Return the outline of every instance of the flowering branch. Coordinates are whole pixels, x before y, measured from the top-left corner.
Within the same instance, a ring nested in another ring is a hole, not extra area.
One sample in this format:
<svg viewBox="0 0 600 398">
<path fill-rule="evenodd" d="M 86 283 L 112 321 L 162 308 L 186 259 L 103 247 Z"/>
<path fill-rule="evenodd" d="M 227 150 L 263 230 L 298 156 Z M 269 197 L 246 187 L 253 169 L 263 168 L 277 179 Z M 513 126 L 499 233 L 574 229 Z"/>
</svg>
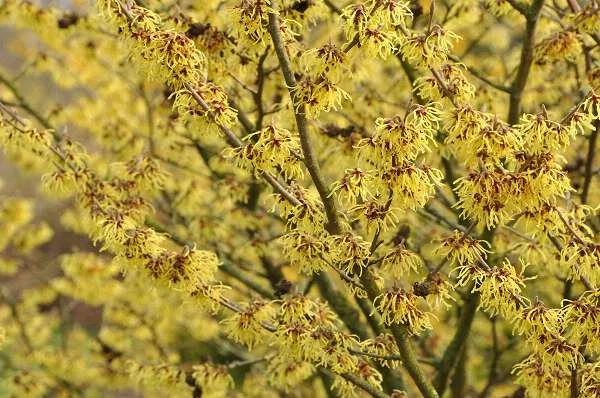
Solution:
<svg viewBox="0 0 600 398">
<path fill-rule="evenodd" d="M 331 196 L 326 184 L 322 178 L 318 161 L 314 152 L 308 130 L 304 104 L 298 100 L 296 93 L 294 90 L 297 85 L 287 54 L 281 35 L 280 29 L 279 16 L 274 12 L 269 14 L 269 31 L 281 68 L 290 96 L 300 139 L 304 161 L 323 203 L 328 220 L 328 229 L 331 233 L 336 234 L 341 232 L 341 226 L 340 226 L 334 200 Z"/>
</svg>

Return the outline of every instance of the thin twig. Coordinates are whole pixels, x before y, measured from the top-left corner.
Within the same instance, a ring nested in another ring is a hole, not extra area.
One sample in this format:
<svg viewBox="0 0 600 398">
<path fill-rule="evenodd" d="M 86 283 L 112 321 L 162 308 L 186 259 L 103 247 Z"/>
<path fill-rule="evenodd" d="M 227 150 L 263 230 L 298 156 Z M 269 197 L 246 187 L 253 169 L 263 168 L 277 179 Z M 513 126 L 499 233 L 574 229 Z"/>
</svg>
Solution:
<svg viewBox="0 0 600 398">
<path fill-rule="evenodd" d="M 39 122 L 45 129 L 49 130 L 53 130 L 51 125 L 48 120 L 35 110 L 21 94 L 15 85 L 7 78 L 0 73 L 0 83 L 3 83 L 11 92 L 18 101 L 20 106 Z M 59 137 L 55 135 L 55 139 L 59 139 Z"/>
</svg>

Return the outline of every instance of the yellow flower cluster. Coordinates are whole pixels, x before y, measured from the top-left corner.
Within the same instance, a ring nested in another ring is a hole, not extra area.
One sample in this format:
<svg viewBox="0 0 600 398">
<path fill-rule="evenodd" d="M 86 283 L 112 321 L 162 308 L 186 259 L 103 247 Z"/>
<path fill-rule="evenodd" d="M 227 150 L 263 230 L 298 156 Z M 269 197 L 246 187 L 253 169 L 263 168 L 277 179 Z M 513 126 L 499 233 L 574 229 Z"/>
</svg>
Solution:
<svg viewBox="0 0 600 398">
<path fill-rule="evenodd" d="M 521 295 L 525 283 L 526 277 L 524 276 L 525 264 L 522 264 L 521 270 L 517 271 L 515 267 L 506 260 L 501 266 L 486 270 L 481 269 L 480 271 L 471 276 L 471 280 L 475 281 L 476 285 L 472 290 L 480 293 L 481 306 L 493 316 L 497 314 L 501 315 L 507 319 L 514 319 L 517 314 L 522 307 L 527 304 Z"/>
<path fill-rule="evenodd" d="M 299 103 L 305 106 L 305 111 L 308 118 L 313 119 L 318 118 L 321 112 L 328 112 L 340 109 L 343 101 L 352 99 L 348 93 L 342 89 L 335 83 L 322 75 L 315 77 L 307 76 L 298 82 L 294 89 L 294 93 Z"/>
<path fill-rule="evenodd" d="M 255 133 L 246 136 L 245 140 L 250 142 L 245 146 L 240 147 L 226 151 L 226 156 L 234 158 L 244 168 L 259 170 L 263 172 L 277 173 L 282 169 L 288 178 L 302 178 L 303 171 L 298 159 L 300 152 L 300 144 L 297 135 L 285 129 L 270 125 L 264 129 Z"/>
<path fill-rule="evenodd" d="M 370 57 L 379 57 L 384 59 L 397 50 L 397 46 L 402 42 L 402 36 L 397 35 L 397 30 L 401 28 L 406 29 L 407 23 L 412 19 L 412 13 L 406 1 L 402 0 L 384 0 L 382 1 L 372 0 L 365 3 L 360 3 L 347 6 L 343 11 L 342 16 L 345 20 L 345 24 L 344 28 L 347 40 L 354 44 L 358 43 Z"/>
<path fill-rule="evenodd" d="M 542 65 L 548 63 L 553 63 L 564 60 L 570 61 L 576 58 L 581 52 L 580 40 L 577 36 L 577 33 L 572 31 L 563 31 L 555 33 L 551 36 L 545 39 L 537 45 L 534 53 L 535 63 Z"/>
<path fill-rule="evenodd" d="M 291 263 L 299 267 L 302 272 L 310 274 L 323 270 L 327 265 L 327 259 L 329 256 L 329 247 L 326 239 L 320 236 L 316 236 L 300 231 L 292 231 L 282 237 L 281 241 L 284 247 L 284 253 Z"/>
<path fill-rule="evenodd" d="M 495 164 L 508 158 L 521 148 L 522 142 L 516 130 L 500 120 L 496 116 L 476 110 L 469 106 L 461 106 L 449 112 L 446 118 L 445 128 L 448 134 L 444 142 L 460 160 L 467 166 L 474 167 L 480 162 Z"/>
<path fill-rule="evenodd" d="M 228 335 L 235 341 L 244 344 L 251 348 L 265 338 L 267 332 L 264 327 L 263 323 L 270 321 L 274 315 L 274 310 L 270 306 L 268 302 L 258 301 L 250 302 L 246 307 L 232 317 L 225 320 L 224 322 L 227 327 Z"/>
<path fill-rule="evenodd" d="M 439 80 L 434 77 L 428 76 L 419 77 L 415 82 L 415 89 L 418 93 L 420 97 L 424 98 L 430 101 L 440 101 L 441 99 L 449 96 L 456 101 L 463 103 L 467 103 L 475 96 L 475 87 L 468 81 L 463 72 L 460 64 L 444 64 L 439 68 L 444 81 L 444 86 L 442 86 Z"/>
<path fill-rule="evenodd" d="M 454 230 L 452 235 L 441 240 L 440 244 L 436 250 L 436 253 L 448 258 L 453 263 L 457 265 L 467 265 L 484 261 L 489 250 L 484 247 L 489 245 L 488 241 L 477 240 L 472 238 L 468 235 L 464 234 L 457 230 Z"/>
<path fill-rule="evenodd" d="M 265 36 L 267 32 L 266 28 L 268 15 L 272 11 L 269 0 L 240 0 L 238 4 L 231 9 L 232 16 L 238 22 L 234 25 L 239 28 L 238 35 L 238 39 L 247 41 L 251 43 L 265 42 Z"/>
<path fill-rule="evenodd" d="M 384 257 L 381 264 L 381 271 L 395 279 L 401 280 L 406 274 L 412 272 L 418 272 L 424 265 L 423 261 L 420 256 L 406 248 L 401 244 L 400 244 L 387 253 Z"/>
<path fill-rule="evenodd" d="M 438 25 L 434 25 L 426 32 L 412 35 L 407 37 L 401 48 L 402 57 L 420 67 L 438 67 L 447 61 L 448 55 L 452 49 L 454 42 L 461 38 L 460 36 Z"/>
<path fill-rule="evenodd" d="M 283 358 L 289 358 L 298 361 L 305 361 L 328 367 L 337 373 L 351 372 L 357 369 L 359 363 L 356 357 L 350 355 L 349 348 L 356 346 L 356 337 L 341 331 L 337 328 L 337 320 L 325 304 L 300 295 L 288 295 L 281 304 L 280 315 L 280 324 L 276 333 L 282 350 L 281 354 Z"/>
<path fill-rule="evenodd" d="M 388 325 L 401 323 L 407 325 L 411 333 L 415 334 L 419 334 L 428 329 L 434 328 L 431 323 L 433 315 L 419 308 L 419 297 L 400 288 L 393 288 L 386 291 L 375 300 L 376 307 L 382 315 L 382 321 Z"/>
</svg>

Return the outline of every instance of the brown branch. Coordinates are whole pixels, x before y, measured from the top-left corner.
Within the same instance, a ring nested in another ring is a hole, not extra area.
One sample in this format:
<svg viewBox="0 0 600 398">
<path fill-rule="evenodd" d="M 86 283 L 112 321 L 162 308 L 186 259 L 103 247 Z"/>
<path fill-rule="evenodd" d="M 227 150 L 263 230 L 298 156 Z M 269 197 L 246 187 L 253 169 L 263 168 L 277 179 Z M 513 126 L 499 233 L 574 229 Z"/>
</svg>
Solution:
<svg viewBox="0 0 600 398">
<path fill-rule="evenodd" d="M 580 394 L 580 385 L 581 383 L 579 369 L 579 361 L 574 367 L 571 372 L 570 385 L 570 392 L 569 397 L 572 398 L 578 398 Z"/>
<path fill-rule="evenodd" d="M 492 359 L 489 370 L 488 379 L 485 386 L 477 398 L 486 398 L 490 392 L 496 381 L 498 370 L 497 368 L 500 357 L 502 353 L 499 348 L 498 336 L 497 329 L 497 318 L 493 317 L 490 321 L 491 321 L 492 334 Z"/>
<path fill-rule="evenodd" d="M 535 35 L 537 24 L 541 10 L 545 0 L 534 0 L 531 5 L 523 11 L 524 5 L 520 2 L 508 0 L 514 7 L 526 17 L 526 30 L 522 47 L 520 61 L 516 76 L 510 88 L 510 94 L 508 118 L 508 123 L 513 125 L 518 122 L 521 110 L 521 103 L 524 90 L 527 83 L 529 74 L 533 61 L 535 42 Z"/>
<path fill-rule="evenodd" d="M 323 203 L 328 222 L 328 229 L 330 233 L 337 234 L 341 233 L 341 227 L 339 223 L 337 211 L 333 197 L 329 195 L 329 190 L 324 180 L 321 175 L 319 163 L 314 153 L 312 143 L 309 135 L 305 113 L 305 106 L 297 96 L 295 90 L 297 83 L 293 73 L 291 69 L 291 65 L 287 54 L 281 34 L 279 17 L 274 13 L 269 13 L 269 25 L 268 29 L 274 46 L 289 93 L 291 100 L 299 136 L 305 164 Z"/>
<path fill-rule="evenodd" d="M 455 107 L 458 107 L 458 104 L 444 79 L 438 71 L 433 68 L 430 68 L 430 70 L 436 80 L 439 84 L 444 94 L 452 103 Z"/>
<path fill-rule="evenodd" d="M 562 212 L 559 208 L 555 208 L 556 211 L 558 215 L 562 222 L 576 241 L 581 244 L 583 245 L 587 245 L 587 243 L 577 232 L 570 224 Z"/>
<path fill-rule="evenodd" d="M 257 83 L 256 81 L 257 88 L 256 93 L 252 96 L 255 103 L 257 115 L 256 120 L 255 126 L 255 130 L 259 130 L 262 129 L 263 120 L 265 115 L 263 100 L 263 95 L 264 91 L 266 74 L 264 68 L 264 64 L 269 53 L 269 47 L 265 51 L 260 57 L 258 61 L 257 68 Z"/>
<path fill-rule="evenodd" d="M 588 142 L 588 149 L 584 171 L 584 179 L 581 196 L 581 203 L 585 205 L 588 201 L 589 192 L 592 180 L 593 174 L 593 166 L 595 157 L 597 141 L 600 128 L 600 121 L 594 121 L 595 130 L 590 134 Z"/>
<path fill-rule="evenodd" d="M 332 13 L 339 15 L 341 15 L 343 11 L 342 10 L 341 8 L 334 4 L 332 0 L 323 0 L 324 4 L 329 8 Z"/>
<path fill-rule="evenodd" d="M 457 362 L 463 349 L 464 349 L 479 303 L 479 294 L 475 293 L 470 295 L 466 302 L 461 309 L 461 313 L 457 323 L 457 330 L 452 340 L 446 349 L 440 363 L 439 370 L 435 379 L 434 384 L 439 395 L 442 397 L 447 386 L 447 382 L 452 370 Z"/>
<path fill-rule="evenodd" d="M 513 8 L 523 15 L 526 16 L 528 12 L 528 7 L 526 3 L 521 0 L 506 0 Z"/>
</svg>

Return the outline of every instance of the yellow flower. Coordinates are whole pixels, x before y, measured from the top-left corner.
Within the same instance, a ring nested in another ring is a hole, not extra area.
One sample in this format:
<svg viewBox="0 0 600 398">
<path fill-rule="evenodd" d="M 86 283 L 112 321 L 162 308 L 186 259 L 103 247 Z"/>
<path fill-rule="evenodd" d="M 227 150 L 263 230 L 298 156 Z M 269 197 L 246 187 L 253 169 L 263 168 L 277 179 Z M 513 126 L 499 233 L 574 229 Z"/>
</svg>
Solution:
<svg viewBox="0 0 600 398">
<path fill-rule="evenodd" d="M 234 382 L 232 376 L 230 375 L 226 366 L 204 363 L 192 366 L 192 377 L 196 385 L 197 386 L 201 387 L 203 396 L 214 398 L 226 397 L 228 395 L 228 391 L 234 387 Z"/>
<path fill-rule="evenodd" d="M 540 300 L 535 300 L 533 304 L 521 310 L 515 319 L 515 326 L 514 330 L 519 334 L 524 334 L 528 337 L 533 337 L 549 333 L 553 334 L 560 333 L 563 322 L 562 314 L 561 310 L 546 307 Z"/>
<path fill-rule="evenodd" d="M 521 118 L 519 123 L 516 127 L 523 140 L 523 146 L 528 153 L 537 154 L 548 151 L 562 151 L 568 146 L 573 135 L 571 130 L 565 126 L 548 118 L 544 111 L 536 115 L 528 114 L 524 114 Z"/>
<path fill-rule="evenodd" d="M 308 76 L 299 81 L 293 91 L 298 102 L 297 106 L 305 105 L 306 116 L 311 119 L 317 119 L 321 112 L 329 112 L 333 110 L 341 109 L 342 101 L 351 99 L 350 95 L 336 84 L 327 78 L 321 75 L 313 79 Z"/>
<path fill-rule="evenodd" d="M 349 5 L 343 9 L 342 17 L 344 18 L 345 22 L 344 29 L 347 40 L 352 40 L 357 33 L 361 37 L 362 37 L 369 21 L 371 6 L 363 3 Z"/>
<path fill-rule="evenodd" d="M 521 292 L 525 284 L 526 279 L 523 274 L 526 265 L 522 263 L 522 269 L 518 273 L 515 267 L 507 260 L 500 266 L 486 270 L 481 274 L 480 279 L 472 291 L 480 293 L 480 305 L 492 316 L 498 314 L 511 321 L 517 316 L 522 308 L 527 305 L 527 299 L 521 296 Z"/>
<path fill-rule="evenodd" d="M 593 90 L 591 90 L 586 97 L 583 103 L 583 111 L 594 118 L 598 118 L 600 114 L 600 95 Z"/>
<path fill-rule="evenodd" d="M 241 155 L 247 155 L 247 160 L 251 162 L 258 170 L 276 174 L 281 170 L 289 178 L 302 178 L 303 172 L 298 157 L 301 152 L 299 137 L 288 130 L 271 125 L 262 130 L 246 136 L 243 140 L 252 142 L 249 145 L 251 149 L 238 149 Z"/>
<path fill-rule="evenodd" d="M 557 198 L 563 198 L 572 189 L 567 174 L 561 167 L 562 157 L 556 155 L 551 152 L 546 152 L 535 154 L 529 154 L 525 152 L 519 152 L 515 154 L 515 165 L 516 171 L 512 176 L 512 194 L 516 196 L 521 204 L 522 208 L 540 208 L 548 204 L 553 205 Z"/>
<path fill-rule="evenodd" d="M 438 67 L 442 64 L 447 61 L 449 52 L 452 51 L 453 43 L 461 37 L 437 24 L 432 26 L 428 32 L 420 34 L 414 34 L 410 37 L 407 37 L 401 44 L 401 51 L 403 59 L 411 63 L 421 67 Z"/>
<path fill-rule="evenodd" d="M 411 20 L 413 15 L 408 1 L 404 0 L 372 0 L 372 3 L 378 5 L 377 9 L 374 11 L 373 18 L 387 29 L 395 29 L 399 26 L 405 27 Z"/>
<path fill-rule="evenodd" d="M 478 264 L 474 263 L 467 263 L 457 267 L 451 271 L 457 273 L 456 282 L 456 286 L 461 287 L 467 286 L 472 283 L 480 283 L 485 276 L 485 272 L 483 268 Z"/>
<path fill-rule="evenodd" d="M 245 345 L 251 348 L 257 344 L 265 341 L 266 336 L 269 332 L 264 328 L 263 323 L 271 321 L 275 313 L 272 307 L 265 301 L 256 300 L 251 302 L 240 312 L 235 314 L 231 317 L 224 320 L 223 323 L 227 329 L 227 334 L 235 341 Z"/>
<path fill-rule="evenodd" d="M 468 175 L 457 180 L 457 192 L 459 199 L 458 204 L 462 210 L 461 216 L 470 218 L 491 228 L 510 219 L 516 205 L 511 190 L 512 177 L 499 167 L 480 171 L 472 171 Z"/>
<path fill-rule="evenodd" d="M 547 364 L 537 355 L 532 355 L 513 367 L 512 373 L 516 373 L 517 377 L 517 382 L 521 385 L 526 386 L 528 392 L 531 391 L 532 396 L 539 397 L 567 397 L 570 390 L 571 373 L 551 364 Z"/>
<path fill-rule="evenodd" d="M 185 88 L 172 94 L 174 97 L 173 107 L 180 115 L 198 116 L 202 116 L 209 125 L 213 123 L 230 128 L 237 120 L 237 111 L 229 106 L 228 97 L 222 88 L 210 82 L 201 82 L 190 86 L 190 88 Z M 205 108 L 198 104 L 190 89 L 192 90 L 203 100 L 207 107 Z M 214 130 L 221 133 L 219 129 L 215 126 Z"/>
<path fill-rule="evenodd" d="M 299 184 L 293 182 L 289 185 L 290 193 L 301 202 L 297 205 L 292 204 L 284 197 L 278 193 L 273 195 L 275 199 L 275 204 L 272 211 L 278 209 L 281 216 L 287 219 L 287 225 L 291 228 L 297 228 L 311 233 L 322 232 L 321 228 L 325 222 L 325 217 L 319 197 L 317 193 L 306 188 Z"/>
<path fill-rule="evenodd" d="M 363 360 L 359 360 L 357 367 L 357 373 L 360 378 L 364 380 L 372 386 L 379 390 L 383 390 L 382 389 L 381 385 L 383 378 L 380 372 L 370 364 Z"/>
<path fill-rule="evenodd" d="M 254 44 L 265 41 L 264 36 L 268 36 L 267 29 L 267 23 L 268 15 L 272 10 L 269 0 L 239 0 L 239 3 L 231 9 L 232 16 L 236 21 L 235 25 L 238 30 L 238 39 L 245 40 L 250 44 Z"/>
<path fill-rule="evenodd" d="M 366 27 L 360 40 L 361 46 L 369 57 L 377 57 L 385 59 L 396 51 L 396 47 L 395 45 L 397 38 L 395 34 L 376 27 Z"/>
<path fill-rule="evenodd" d="M 326 268 L 329 249 L 326 245 L 326 241 L 322 237 L 313 235 L 299 231 L 293 231 L 280 238 L 280 240 L 284 246 L 283 252 L 294 266 L 298 266 L 303 273 L 309 274 L 317 273 Z"/>
<path fill-rule="evenodd" d="M 180 253 L 172 252 L 165 250 L 159 254 L 148 259 L 143 257 L 145 262 L 144 266 L 150 272 L 153 277 L 168 282 L 173 285 L 187 291 L 192 291 L 199 285 L 204 285 L 213 281 L 219 265 L 218 259 L 214 253 L 190 248 L 186 246 Z"/>
<path fill-rule="evenodd" d="M 331 189 L 331 192 L 348 203 L 351 204 L 357 203 L 358 200 L 367 200 L 373 198 L 378 192 L 372 192 L 372 185 L 374 178 L 371 172 L 362 170 L 358 168 L 345 170 L 343 178 L 339 181 L 334 183 Z"/>
<path fill-rule="evenodd" d="M 571 279 L 586 277 L 594 286 L 600 284 L 600 276 L 597 270 L 600 265 L 600 244 L 589 242 L 582 243 L 572 238 L 563 248 L 561 255 L 561 261 L 565 266 Z"/>
<path fill-rule="evenodd" d="M 305 71 L 315 76 L 323 76 L 329 80 L 336 83 L 349 75 L 350 71 L 346 53 L 331 42 L 320 47 L 306 51 L 301 58 L 300 61 L 304 66 Z"/>
<path fill-rule="evenodd" d="M 582 294 L 577 300 L 564 300 L 562 304 L 563 319 L 568 328 L 567 337 L 578 344 L 587 344 L 587 348 L 592 352 L 597 353 L 600 351 L 600 326 L 598 322 L 598 317 L 600 317 L 600 296 L 597 291 L 589 291 Z"/>
<path fill-rule="evenodd" d="M 404 117 L 398 116 L 387 118 L 379 118 L 375 120 L 376 128 L 372 137 L 362 139 L 356 146 L 359 151 L 359 156 L 368 162 L 374 162 L 379 166 L 390 166 L 394 163 L 403 160 L 414 160 L 417 156 L 430 150 L 429 146 L 433 141 L 438 125 L 439 111 L 431 104 L 426 106 L 418 105 L 412 106 Z"/>
<path fill-rule="evenodd" d="M 385 333 L 377 336 L 372 339 L 366 339 L 360 343 L 361 351 L 376 355 L 379 357 L 390 357 L 388 356 L 398 355 L 397 351 L 398 351 L 393 335 Z M 391 360 L 380 358 L 375 358 L 383 367 L 394 367 L 401 362 L 397 360 Z"/>
<path fill-rule="evenodd" d="M 582 398 L 593 398 L 599 396 L 600 392 L 600 365 L 597 361 L 596 363 L 589 364 L 585 364 L 582 372 L 581 385 L 581 390 Z"/>
<path fill-rule="evenodd" d="M 544 348 L 541 357 L 543 362 L 552 364 L 558 368 L 566 372 L 570 371 L 583 361 L 583 356 L 579 351 L 579 347 L 572 344 L 565 338 L 559 335 L 548 335 L 543 343 Z"/>
<path fill-rule="evenodd" d="M 355 235 L 351 233 L 344 233 L 346 234 L 332 236 L 331 241 L 331 259 L 345 269 L 344 271 L 351 276 L 356 274 L 361 275 L 363 268 L 367 266 L 368 259 L 370 255 L 369 243 L 364 240 L 361 235 Z"/>
<path fill-rule="evenodd" d="M 388 325 L 401 323 L 407 326 L 412 334 L 419 334 L 428 329 L 432 329 L 431 321 L 432 315 L 419 309 L 417 301 L 418 297 L 412 293 L 406 292 L 404 289 L 396 287 L 387 290 L 375 299 L 374 304 L 382 317 L 382 321 Z"/>
<path fill-rule="evenodd" d="M 453 145 L 451 144 L 463 145 L 479 135 L 481 131 L 487 123 L 490 115 L 481 112 L 467 105 L 461 107 L 457 107 L 446 114 L 447 120 L 445 126 L 448 136 L 445 140 L 446 144 Z"/>
<path fill-rule="evenodd" d="M 580 44 L 580 40 L 576 32 L 572 31 L 559 31 L 537 44 L 534 50 L 534 59 L 537 64 L 542 65 L 548 63 L 553 63 L 564 60 L 567 61 L 571 61 L 575 60 L 582 50 Z"/>
<path fill-rule="evenodd" d="M 423 282 L 417 282 L 413 285 L 413 289 L 416 294 L 424 297 L 431 308 L 435 309 L 439 309 L 443 307 L 448 308 L 452 307 L 449 301 L 454 301 L 454 299 L 451 295 L 454 289 L 451 283 L 444 279 L 441 273 L 437 272 L 428 274 L 427 279 Z"/>
<path fill-rule="evenodd" d="M 398 223 L 399 219 L 397 215 L 397 209 L 390 206 L 391 202 L 390 200 L 383 202 L 375 200 L 370 200 L 354 206 L 349 209 L 349 212 L 357 215 L 357 219 L 363 219 L 366 223 L 367 231 L 371 231 L 373 226 L 383 231 L 386 231 L 393 227 Z"/>
<path fill-rule="evenodd" d="M 451 64 L 445 63 L 440 68 L 440 73 L 445 83 L 445 90 L 440 86 L 440 82 L 434 77 L 426 76 L 422 76 L 415 81 L 415 89 L 421 97 L 425 98 L 431 101 L 436 101 L 448 96 L 447 90 L 453 99 L 460 103 L 465 103 L 470 100 L 475 96 L 475 88 L 466 78 L 461 68 L 461 64 Z"/>
<path fill-rule="evenodd" d="M 513 154 L 522 147 L 521 138 L 517 131 L 500 120 L 495 116 L 477 111 L 466 106 L 457 108 L 449 113 L 446 128 L 448 132 L 445 142 L 459 159 L 463 161 L 467 166 L 473 167 L 482 161 L 486 164 L 495 165 L 504 160 L 512 158 Z"/>
<path fill-rule="evenodd" d="M 596 2 L 592 1 L 580 10 L 573 18 L 573 22 L 577 29 L 582 32 L 586 33 L 593 34 L 597 33 L 600 29 L 600 19 L 598 15 L 598 7 Z"/>
<path fill-rule="evenodd" d="M 267 373 L 270 381 L 275 387 L 280 388 L 285 391 L 289 391 L 292 388 L 308 378 L 313 374 L 315 370 L 314 366 L 307 362 L 303 361 L 298 361 L 285 357 L 281 355 L 277 355 L 274 359 L 269 362 Z"/>
<path fill-rule="evenodd" d="M 389 169 L 379 170 L 381 180 L 385 182 L 393 193 L 393 200 L 392 204 L 401 209 L 414 209 L 424 206 L 430 198 L 434 196 L 435 192 L 435 186 L 441 183 L 442 175 L 440 171 L 425 165 L 417 165 L 409 161 L 405 161 L 395 166 L 390 167 Z"/>
<path fill-rule="evenodd" d="M 594 129 L 593 122 L 594 116 L 593 114 L 589 114 L 583 111 L 584 107 L 579 105 L 578 108 L 571 113 L 564 121 L 564 123 L 569 125 L 573 135 L 583 134 Z M 594 75 L 588 75 L 588 78 L 593 87 L 600 87 L 593 76 Z M 600 67 L 598 70 L 600 71 Z"/>
<path fill-rule="evenodd" d="M 423 261 L 419 255 L 409 250 L 402 244 L 400 244 L 384 255 L 381 265 L 381 270 L 392 277 L 399 280 L 406 278 L 407 274 L 416 272 L 423 268 L 424 264 Z"/>
</svg>

